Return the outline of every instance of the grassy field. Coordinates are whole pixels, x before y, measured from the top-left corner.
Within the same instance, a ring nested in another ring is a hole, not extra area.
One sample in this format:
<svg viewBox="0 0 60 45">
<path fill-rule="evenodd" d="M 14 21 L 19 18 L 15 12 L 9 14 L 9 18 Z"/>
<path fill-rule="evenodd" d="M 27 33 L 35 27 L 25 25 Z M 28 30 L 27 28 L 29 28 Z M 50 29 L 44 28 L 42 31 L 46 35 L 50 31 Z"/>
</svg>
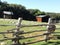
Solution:
<svg viewBox="0 0 60 45">
<path fill-rule="evenodd" d="M 33 44 L 29 44 L 32 45 L 60 45 L 60 40 L 58 39 L 53 39 L 51 40 L 47 41 L 49 42 L 42 41 L 44 42 L 40 42 Z M 22 27 L 20 30 L 27 32 L 31 31 L 40 30 L 46 30 L 46 26 L 35 26 L 37 27 L 33 26 L 35 27 Z M 0 19 L 0 24 L 16 24 L 17 22 L 17 20 L 13 19 Z M 45 39 L 43 37 L 45 36 L 39 36 L 41 37 L 32 38 L 21 40 L 20 41 L 21 43 L 26 42 L 37 41 L 38 40 Z M 23 20 L 22 23 L 23 24 L 29 25 L 38 24 L 47 24 L 45 22 L 43 23 L 38 22 L 28 21 Z M 6 31 L 10 29 L 17 27 L 15 26 L 0 26 L 0 32 Z M 25 37 L 38 35 L 43 33 L 45 32 L 33 32 L 35 33 L 27 34 L 22 35 Z M 9 40 L 7 41 L 3 41 L 7 43 L 9 43 L 5 45 L 7 45 L 11 44 L 11 41 Z M 12 37 L 12 34 L 4 34 L 10 38 Z M 60 32 L 60 29 L 58 29 L 54 32 Z M 0 33 L 0 39 L 3 39 L 3 37 Z M 56 28 L 60 28 L 60 26 L 59 25 L 55 25 L 58 27 Z M 60 36 L 60 33 L 56 34 L 58 35 L 59 34 Z"/>
</svg>

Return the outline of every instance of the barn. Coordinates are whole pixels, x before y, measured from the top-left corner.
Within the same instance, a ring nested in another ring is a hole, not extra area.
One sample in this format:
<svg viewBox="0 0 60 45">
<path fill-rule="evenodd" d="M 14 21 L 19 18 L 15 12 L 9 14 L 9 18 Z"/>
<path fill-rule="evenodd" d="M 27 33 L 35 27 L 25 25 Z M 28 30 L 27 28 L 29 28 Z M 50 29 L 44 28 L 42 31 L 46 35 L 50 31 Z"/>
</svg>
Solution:
<svg viewBox="0 0 60 45">
<path fill-rule="evenodd" d="M 48 20 L 50 17 L 51 16 L 43 15 L 38 15 L 40 16 L 36 16 L 37 23 L 38 22 L 48 22 Z"/>
</svg>

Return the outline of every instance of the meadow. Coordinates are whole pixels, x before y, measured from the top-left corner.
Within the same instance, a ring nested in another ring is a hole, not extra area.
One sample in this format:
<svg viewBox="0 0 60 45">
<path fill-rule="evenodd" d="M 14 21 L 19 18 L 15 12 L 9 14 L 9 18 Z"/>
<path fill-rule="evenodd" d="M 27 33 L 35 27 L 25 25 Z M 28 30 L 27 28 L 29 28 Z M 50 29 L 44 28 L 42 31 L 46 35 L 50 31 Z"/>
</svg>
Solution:
<svg viewBox="0 0 60 45">
<path fill-rule="evenodd" d="M 54 37 L 50 40 L 47 41 L 49 42 L 41 41 L 43 42 L 39 42 L 32 44 L 28 44 L 31 45 L 60 45 L 60 39 L 58 39 Z M 47 30 L 46 26 L 36 26 L 32 27 L 24 27 L 20 28 L 20 30 L 26 32 L 38 30 Z M 17 22 L 17 20 L 15 19 L 0 19 L 0 24 L 16 24 Z M 42 22 L 30 21 L 22 20 L 22 23 L 20 24 L 25 25 L 26 24 L 27 25 L 40 24 L 48 24 L 46 22 Z M 26 42 L 30 42 L 33 41 L 31 42 L 39 40 L 44 39 L 44 36 L 40 36 L 38 37 L 32 38 L 21 40 L 20 41 L 21 43 Z M 3 32 L 16 27 L 17 26 L 0 26 L 0 32 Z M 36 32 L 29 34 L 25 34 L 22 36 L 26 37 L 38 35 L 44 33 L 46 31 L 41 31 L 43 32 Z M 6 40 L 8 41 L 3 41 L 7 44 L 5 45 L 10 45 L 12 43 L 11 40 Z M 10 38 L 13 37 L 12 34 L 5 34 L 6 36 Z M 0 35 L 0 39 L 3 39 L 3 35 L 1 33 Z M 54 32 L 60 32 L 60 29 L 56 29 L 56 31 Z M 56 24 L 56 28 L 60 28 L 60 26 Z M 56 34 L 53 35 L 60 35 L 60 33 L 56 33 Z"/>
</svg>

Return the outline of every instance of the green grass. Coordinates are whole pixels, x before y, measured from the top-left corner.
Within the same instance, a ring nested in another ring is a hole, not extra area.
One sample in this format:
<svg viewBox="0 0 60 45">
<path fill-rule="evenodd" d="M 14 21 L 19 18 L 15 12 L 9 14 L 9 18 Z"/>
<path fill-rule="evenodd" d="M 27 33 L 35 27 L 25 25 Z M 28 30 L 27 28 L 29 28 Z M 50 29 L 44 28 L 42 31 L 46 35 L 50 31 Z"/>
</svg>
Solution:
<svg viewBox="0 0 60 45">
<path fill-rule="evenodd" d="M 48 42 L 45 42 L 43 41 L 43 42 L 38 42 L 38 43 L 33 44 L 33 45 L 60 45 L 60 41 L 55 40 L 55 41 L 48 41 Z M 32 45 L 32 44 L 31 44 Z"/>
<path fill-rule="evenodd" d="M 40 27 L 42 26 L 35 26 L 37 27 L 33 26 L 35 27 L 24 27 L 19 30 L 21 30 L 27 32 L 37 30 L 46 30 L 46 27 L 44 26 Z M 57 38 L 56 40 L 54 40 L 50 41 L 50 39 L 48 42 L 42 41 L 44 42 L 37 42 L 39 43 L 31 44 L 32 45 L 60 45 L 60 42 L 59 44 L 60 41 L 59 42 Z M 9 20 L 5 19 L 0 19 L 0 24 L 16 24 L 17 20 L 13 19 L 10 20 L 9 18 Z M 38 24 L 45 24 L 45 22 L 43 23 L 31 21 L 27 21 L 23 20 L 22 23 L 23 24 L 29 25 Z M 0 26 L 0 32 L 2 32 L 16 27 L 17 26 Z M 28 39 L 20 40 L 21 43 L 26 42 L 30 42 L 35 40 L 35 38 L 30 38 Z M 7 45 L 11 44 L 11 41 L 9 40 L 4 42 L 8 43 L 7 44 Z M 60 32 L 60 29 L 59 29 L 54 32 Z M 3 38 L 3 37 L 0 33 L 0 39 Z M 60 33 L 55 33 L 58 35 L 59 34 L 60 36 Z M 60 25 L 57 25 L 57 29 L 59 26 Z M 28 35 L 29 37 L 29 34 Z M 35 35 L 35 34 L 34 33 L 34 35 Z M 8 35 L 8 37 L 9 37 L 9 36 Z M 52 42 L 52 43 L 51 44 L 51 42 Z"/>
</svg>

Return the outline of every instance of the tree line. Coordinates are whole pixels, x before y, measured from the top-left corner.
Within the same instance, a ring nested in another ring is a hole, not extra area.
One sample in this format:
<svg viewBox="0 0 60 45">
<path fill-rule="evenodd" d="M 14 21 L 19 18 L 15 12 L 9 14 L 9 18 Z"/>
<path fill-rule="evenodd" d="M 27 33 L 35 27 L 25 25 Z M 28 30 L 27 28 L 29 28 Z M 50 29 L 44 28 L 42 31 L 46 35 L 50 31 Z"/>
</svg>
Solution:
<svg viewBox="0 0 60 45">
<path fill-rule="evenodd" d="M 9 4 L 6 2 L 0 2 L 0 18 L 3 18 L 3 14 L 4 16 L 3 11 L 9 11 L 13 12 L 12 18 L 15 19 L 19 18 L 20 17 L 21 17 L 25 20 L 36 20 L 36 16 L 43 15 L 48 15 L 53 18 L 56 19 L 60 19 L 60 13 L 53 13 L 40 11 L 39 9 L 26 9 L 26 7 L 22 5 L 18 4 L 20 5 L 16 4 Z"/>
</svg>

